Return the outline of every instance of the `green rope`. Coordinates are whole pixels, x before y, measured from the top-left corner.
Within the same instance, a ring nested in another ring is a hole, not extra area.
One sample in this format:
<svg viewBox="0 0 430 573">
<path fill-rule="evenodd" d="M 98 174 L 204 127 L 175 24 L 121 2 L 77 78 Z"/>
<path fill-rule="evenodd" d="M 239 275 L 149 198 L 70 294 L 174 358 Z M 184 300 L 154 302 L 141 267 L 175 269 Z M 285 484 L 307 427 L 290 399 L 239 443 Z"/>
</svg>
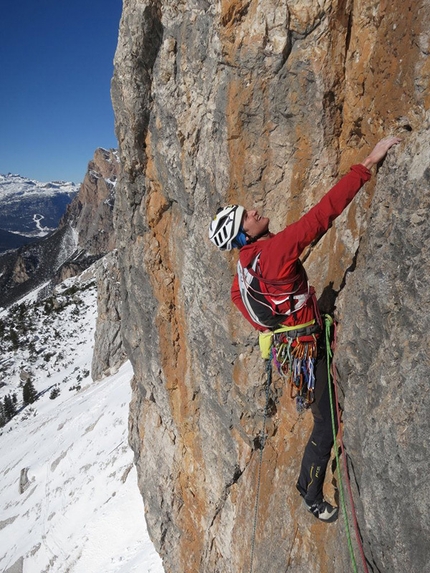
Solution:
<svg viewBox="0 0 430 573">
<path fill-rule="evenodd" d="M 329 390 L 330 405 L 332 425 L 337 471 L 339 486 L 340 500 L 346 528 L 346 533 L 349 551 L 354 572 L 357 573 L 358 571 L 353 549 L 350 528 L 347 513 L 340 466 L 337 439 L 337 434 L 335 420 L 334 403 L 332 387 L 332 380 L 330 367 L 331 361 L 333 355 L 330 346 L 330 340 L 331 328 L 333 324 L 333 320 L 331 316 L 325 314 L 325 337 L 327 357 L 328 384 Z"/>
<path fill-rule="evenodd" d="M 258 511 L 260 494 L 261 476 L 263 452 L 266 440 L 266 423 L 268 412 L 268 407 L 270 394 L 269 393 L 272 377 L 272 371 L 271 360 L 267 360 L 266 370 L 267 374 L 266 387 L 266 400 L 263 421 L 263 427 L 261 435 L 259 460 L 257 484 L 257 490 L 254 514 L 253 530 L 251 546 L 250 569 L 250 573 L 252 573 L 255 547 L 255 543 L 257 523 Z"/>
<path fill-rule="evenodd" d="M 325 336 L 327 359 L 327 370 L 332 428 L 339 486 L 340 501 L 344 518 L 349 551 L 354 573 L 358 573 L 353 547 L 344 493 L 342 478 L 341 474 L 338 447 L 336 425 L 336 419 L 332 386 L 332 379 L 330 367 L 333 355 L 330 347 L 331 329 L 333 324 L 333 320 L 331 316 L 325 314 Z M 272 377 L 272 369 L 271 360 L 268 359 L 266 369 L 267 373 L 266 388 L 266 401 L 263 420 L 263 427 L 261 435 L 256 499 L 254 515 L 252 541 L 251 544 L 250 573 L 253 573 L 253 566 L 255 547 L 255 543 L 259 503 L 260 493 L 263 452 L 266 440 L 266 424 L 268 412 L 269 397 L 269 393 Z"/>
</svg>

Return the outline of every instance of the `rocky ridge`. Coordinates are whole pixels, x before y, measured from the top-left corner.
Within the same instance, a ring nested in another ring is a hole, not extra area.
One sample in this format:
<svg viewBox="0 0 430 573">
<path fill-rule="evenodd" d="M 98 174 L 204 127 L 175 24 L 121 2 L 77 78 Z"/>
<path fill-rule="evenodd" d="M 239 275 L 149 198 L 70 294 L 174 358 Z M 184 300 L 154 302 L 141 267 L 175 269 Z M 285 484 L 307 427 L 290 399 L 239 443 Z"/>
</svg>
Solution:
<svg viewBox="0 0 430 573">
<path fill-rule="evenodd" d="M 122 295 L 122 335 L 135 372 L 130 431 L 150 533 L 169 573 L 226 573 L 249 570 L 260 441 L 264 407 L 264 373 L 254 334 L 232 307 L 228 295 L 236 257 L 216 252 L 207 240 L 207 226 L 217 207 L 229 201 L 255 205 L 270 217 L 275 231 L 302 215 L 353 163 L 361 161 L 373 143 L 388 133 L 402 134 L 404 141 L 323 239 L 304 255 L 305 265 L 326 310 L 337 310 L 341 323 L 337 355 L 345 419 L 345 440 L 354 481 L 359 525 L 370 572 L 425 571 L 429 566 L 427 511 L 415 494 L 417 489 L 427 496 L 423 479 L 428 439 L 425 384 L 430 369 L 426 358 L 420 360 L 418 385 L 411 388 L 410 369 L 426 353 L 428 303 L 422 283 L 427 275 L 429 252 L 424 243 L 429 224 L 425 217 L 428 170 L 428 27 L 430 15 L 429 0 L 390 5 L 370 0 L 359 2 L 328 0 L 320 3 L 234 0 L 211 3 L 204 1 L 128 0 L 124 2 L 112 89 L 121 166 L 115 208 Z M 300 421 L 281 381 L 275 378 L 270 397 L 270 413 L 261 476 L 261 492 L 255 543 L 255 571 L 344 572 L 351 570 L 343 519 L 327 527 L 304 512 L 294 486 L 310 424 L 309 415 Z M 337 499 L 337 479 L 329 475 L 326 493 L 329 499 Z"/>
<path fill-rule="evenodd" d="M 78 192 L 68 206 L 56 230 L 40 240 L 0 256 L 0 280 L 1 306 L 8 306 L 36 288 L 45 287 L 41 296 L 48 292 L 54 285 L 70 277 L 78 275 L 101 257 L 114 249 L 115 239 L 113 228 L 113 210 L 116 180 L 119 169 L 119 164 L 114 150 L 105 150 L 100 148 L 96 151 Z"/>
<path fill-rule="evenodd" d="M 93 159 L 89 162 L 86 174 L 78 194 L 67 208 L 66 212 L 61 221 L 59 226 L 70 225 L 75 229 L 78 237 L 78 246 L 91 255 L 103 255 L 112 251 L 115 247 L 115 239 L 112 213 L 115 200 L 115 188 L 119 170 L 119 162 L 116 150 L 99 148 L 95 151 Z"/>
</svg>

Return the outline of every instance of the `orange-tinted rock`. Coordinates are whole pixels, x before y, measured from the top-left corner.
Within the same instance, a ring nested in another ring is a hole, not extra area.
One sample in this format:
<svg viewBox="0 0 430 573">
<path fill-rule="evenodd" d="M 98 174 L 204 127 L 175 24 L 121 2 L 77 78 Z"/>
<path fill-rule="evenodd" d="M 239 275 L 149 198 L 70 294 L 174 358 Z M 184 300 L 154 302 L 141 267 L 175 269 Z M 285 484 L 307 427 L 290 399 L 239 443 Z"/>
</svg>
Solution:
<svg viewBox="0 0 430 573">
<path fill-rule="evenodd" d="M 124 5 L 112 90 L 122 169 L 115 206 L 123 292 L 123 335 L 135 372 L 130 432 L 151 536 L 164 559 L 166 573 L 227 573 L 249 570 L 259 461 L 258 443 L 263 421 L 265 371 L 258 354 L 256 335 L 233 307 L 228 297 L 237 255 L 218 253 L 207 238 L 207 227 L 218 206 L 231 201 L 256 206 L 271 218 L 272 231 L 280 230 L 310 208 L 353 163 L 361 162 L 378 138 L 391 133 L 417 138 L 423 156 L 428 120 L 428 46 L 429 2 L 392 4 L 372 0 L 280 3 L 273 0 L 233 0 L 216 3 L 130 0 Z M 285 384 L 275 376 L 261 475 L 261 493 L 256 533 L 254 570 L 268 572 L 344 573 L 351 570 L 343 521 L 326 526 L 304 511 L 294 486 L 310 426 L 309 415 L 299 421 Z M 360 466 L 354 475 L 359 487 L 373 482 L 372 496 L 357 500 L 360 526 L 366 541 L 366 556 L 374 569 L 392 573 L 426 562 L 408 546 L 407 523 L 395 526 L 403 545 L 386 551 L 388 521 L 377 525 L 378 514 L 387 520 L 387 512 L 371 512 L 372 522 L 365 521 L 369 507 L 385 504 L 395 485 L 373 465 L 375 452 L 367 457 L 354 431 L 372 436 L 369 405 L 352 389 L 350 407 L 361 414 L 347 429 L 354 459 Z M 360 240 L 372 233 L 374 178 L 321 241 L 304 254 L 306 268 L 326 307 L 333 308 L 341 289 L 347 306 L 347 288 L 355 267 Z M 344 311 L 351 321 L 378 320 L 361 300 Z M 411 155 L 394 150 L 388 164 L 394 169 L 402 162 L 402 178 L 410 182 L 414 176 L 405 171 Z M 327 497 L 338 499 L 332 474 L 327 479 Z M 377 180 L 382 198 L 388 170 L 384 167 Z M 404 516 L 412 499 L 395 498 Z M 390 442 L 383 450 L 387 463 L 395 445 Z M 360 248 L 361 265 L 371 264 Z M 351 360 L 343 375 L 355 367 Z M 401 464 L 409 458 L 403 450 Z"/>
</svg>

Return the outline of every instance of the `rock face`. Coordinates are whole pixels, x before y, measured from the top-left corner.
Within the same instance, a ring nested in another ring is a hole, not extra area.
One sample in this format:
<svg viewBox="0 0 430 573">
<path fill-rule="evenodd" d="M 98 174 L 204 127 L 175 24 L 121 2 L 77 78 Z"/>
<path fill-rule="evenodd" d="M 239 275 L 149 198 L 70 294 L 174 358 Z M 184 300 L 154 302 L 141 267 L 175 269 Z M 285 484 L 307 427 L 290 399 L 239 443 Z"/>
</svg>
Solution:
<svg viewBox="0 0 430 573">
<path fill-rule="evenodd" d="M 93 159 L 89 162 L 87 171 L 78 194 L 68 207 L 60 225 L 69 224 L 76 230 L 78 237 L 78 245 L 90 255 L 100 256 L 110 252 L 115 248 L 115 238 L 113 228 L 113 219 L 112 215 L 115 198 L 115 187 L 119 169 L 119 162 L 116 150 L 106 150 L 100 147 L 95 151 Z"/>
<path fill-rule="evenodd" d="M 97 321 L 95 336 L 95 343 L 92 364 L 92 376 L 93 380 L 99 380 L 105 376 L 114 374 L 127 359 L 122 342 L 121 329 L 121 305 L 120 280 L 117 257 L 115 249 L 100 260 L 96 267 L 97 291 L 98 304 Z"/>
<path fill-rule="evenodd" d="M 249 570 L 254 524 L 260 437 L 263 422 L 265 372 L 256 347 L 256 336 L 230 303 L 229 292 L 237 255 L 218 253 L 207 240 L 207 227 L 217 207 L 230 201 L 256 206 L 271 218 L 271 230 L 278 231 L 312 206 L 352 163 L 361 161 L 379 137 L 392 133 L 405 137 L 401 148 L 392 152 L 380 171 L 326 235 L 304 255 L 305 265 L 326 310 L 336 309 L 341 321 L 337 354 L 345 422 L 345 442 L 349 453 L 359 524 L 369 571 L 389 573 L 429 569 L 428 486 L 424 479 L 428 449 L 427 395 L 423 389 L 429 376 L 426 279 L 429 275 L 428 226 L 428 101 L 430 1 L 388 5 L 374 0 L 325 2 L 258 0 L 205 1 L 125 0 L 112 85 L 121 167 L 114 212 L 122 282 L 122 335 L 135 372 L 130 431 L 150 532 L 169 573 L 228 573 Z M 275 377 L 270 393 L 270 413 L 262 462 L 260 499 L 255 539 L 254 571 L 281 572 L 343 573 L 352 570 L 343 519 L 327 527 L 304 512 L 294 486 L 310 426 L 309 415 L 299 420 L 283 383 Z M 327 498 L 336 498 L 337 479 L 328 475 Z"/>
<path fill-rule="evenodd" d="M 367 555 L 380 571 L 407 571 L 425 571 L 430 566 L 430 526 L 427 517 L 430 508 L 428 498 L 421 499 L 419 492 L 428 489 L 424 484 L 428 470 L 429 440 L 429 407 L 428 378 L 430 370 L 429 346 L 430 306 L 426 283 L 430 274 L 429 225 L 428 214 L 430 206 L 430 158 L 428 133 L 410 137 L 407 147 L 384 167 L 373 198 L 368 230 L 361 242 L 355 271 L 348 278 L 340 306 L 340 343 L 338 349 L 338 362 L 345 397 L 344 404 L 345 438 L 353 466 L 349 469 L 360 491 L 355 494 L 360 503 L 362 531 Z"/>
</svg>

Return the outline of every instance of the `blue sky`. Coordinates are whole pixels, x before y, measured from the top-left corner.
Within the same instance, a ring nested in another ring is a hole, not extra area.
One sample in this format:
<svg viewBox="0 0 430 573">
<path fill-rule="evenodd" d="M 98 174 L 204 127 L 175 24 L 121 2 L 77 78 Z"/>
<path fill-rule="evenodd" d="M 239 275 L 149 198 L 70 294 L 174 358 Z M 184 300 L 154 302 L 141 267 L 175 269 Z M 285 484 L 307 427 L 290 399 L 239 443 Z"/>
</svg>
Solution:
<svg viewBox="0 0 430 573">
<path fill-rule="evenodd" d="M 110 97 L 110 85 L 122 6 L 122 0 L 3 0 L 0 21 L 0 174 L 15 173 L 41 181 L 62 180 L 81 182 L 97 147 L 113 148 L 117 146 L 114 130 L 114 119 Z"/>
</svg>

